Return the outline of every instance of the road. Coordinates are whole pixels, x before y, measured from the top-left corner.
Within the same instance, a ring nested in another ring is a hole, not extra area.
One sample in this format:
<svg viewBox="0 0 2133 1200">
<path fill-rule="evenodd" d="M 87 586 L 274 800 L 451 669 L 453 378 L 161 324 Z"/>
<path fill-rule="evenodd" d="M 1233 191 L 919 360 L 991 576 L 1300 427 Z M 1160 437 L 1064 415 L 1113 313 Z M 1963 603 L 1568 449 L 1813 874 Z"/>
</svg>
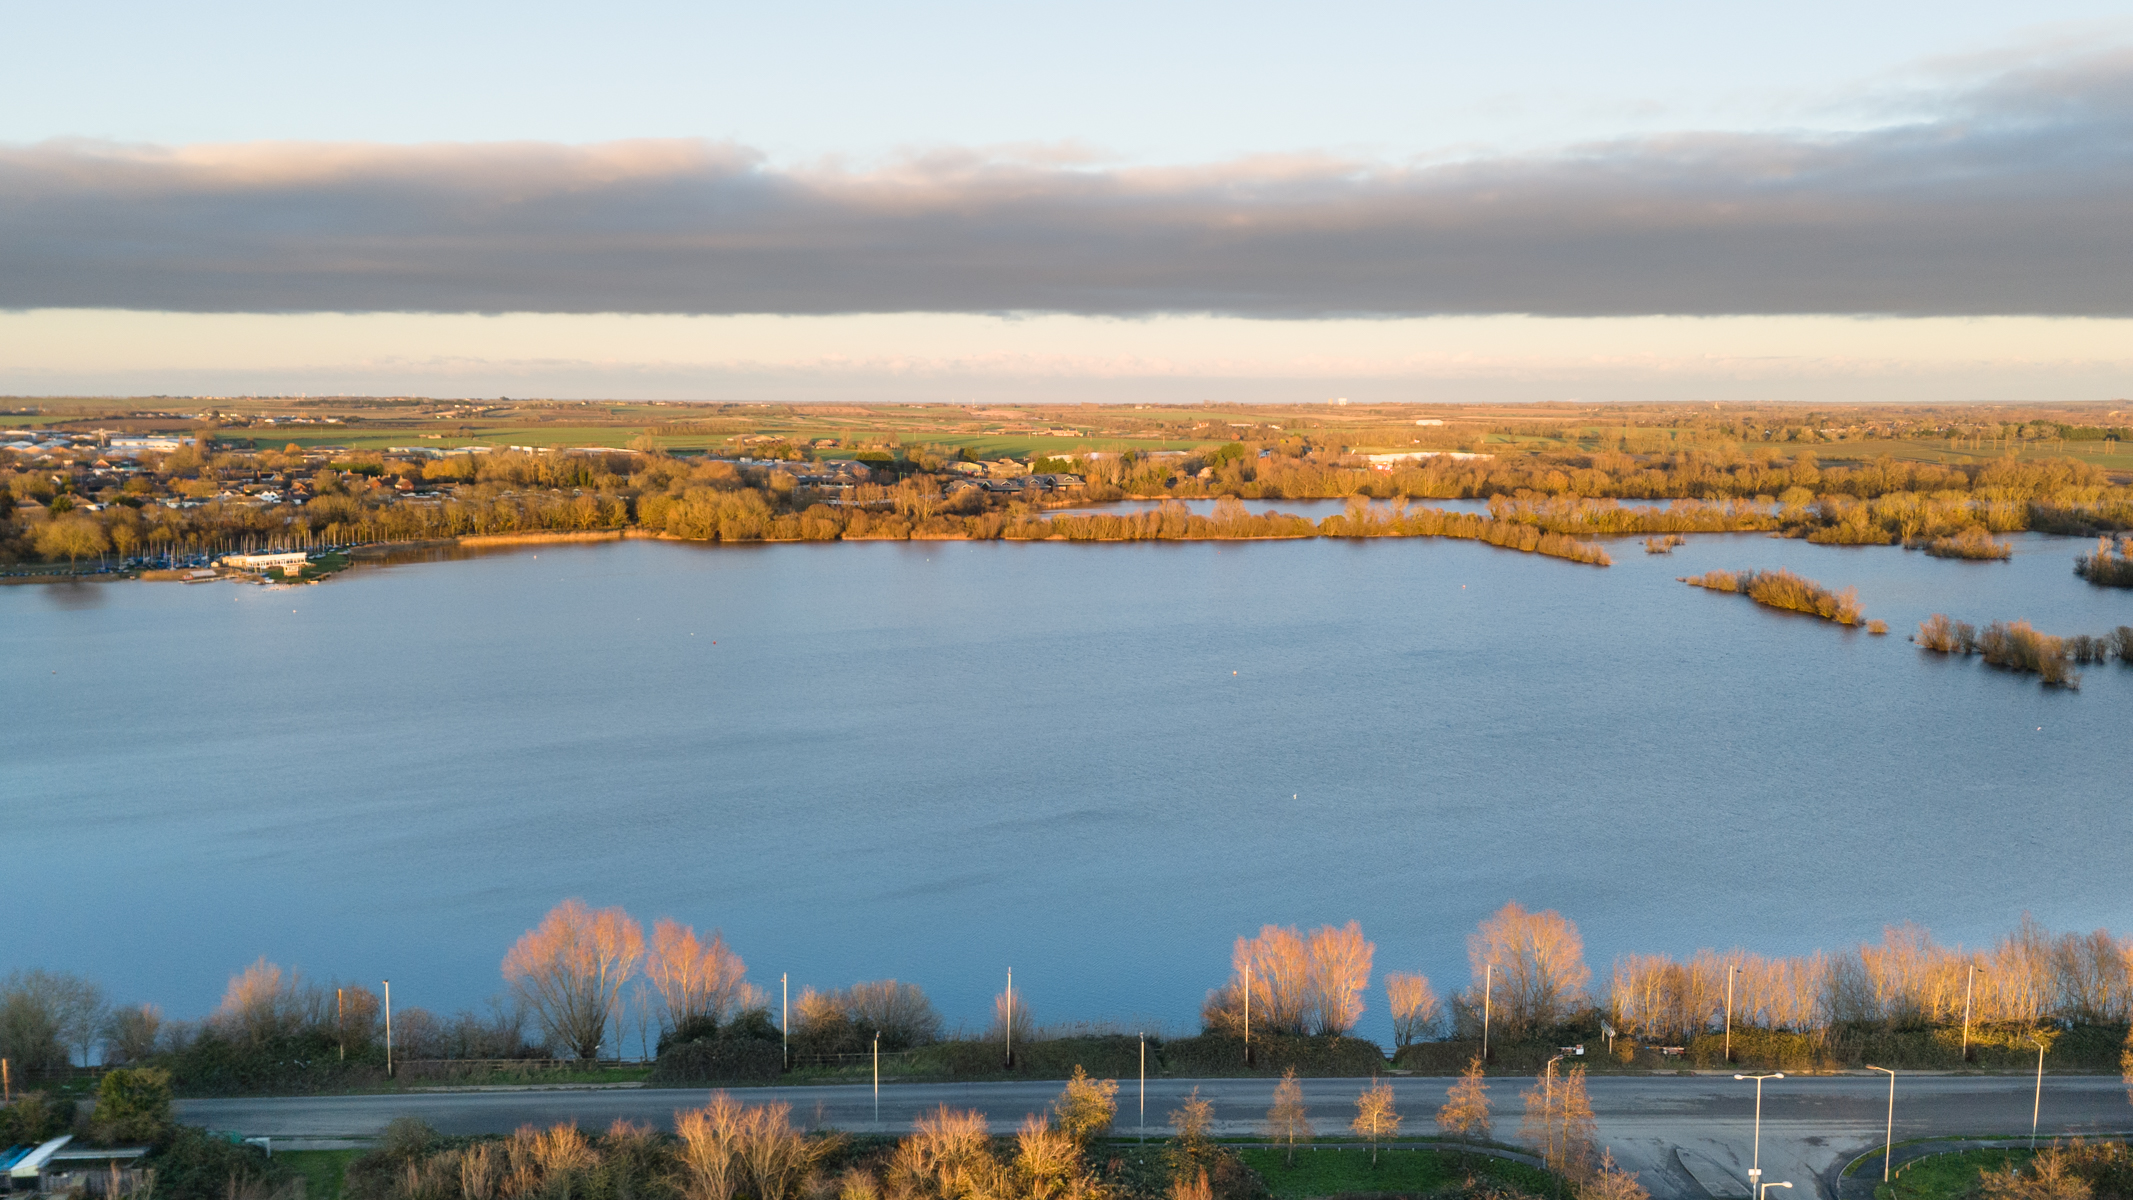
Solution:
<svg viewBox="0 0 2133 1200">
<path fill-rule="evenodd" d="M 524 1125 L 572 1121 L 592 1129 L 620 1118 L 671 1128 L 673 1112 L 704 1103 L 703 1089 L 553 1089 L 447 1091 L 384 1095 L 185 1100 L 177 1106 L 181 1121 L 278 1139 L 374 1136 L 395 1116 L 415 1115 L 445 1133 L 503 1133 Z M 1754 1085 L 1720 1075 L 1593 1078 L 1588 1085 L 1602 1141 L 1659 1197 L 1704 1197 L 1675 1156 L 1677 1146 L 1697 1151 L 1744 1180 L 1754 1151 Z M 1771 1080 L 1764 1085 L 1760 1149 L 1763 1177 L 1834 1198 L 1834 1170 L 1882 1141 L 1887 1095 L 1886 1077 L 1821 1076 Z M 871 1089 L 846 1085 L 739 1089 L 735 1094 L 749 1103 L 788 1102 L 797 1124 L 857 1131 L 900 1131 L 940 1105 L 984 1111 L 996 1132 L 1007 1132 L 1058 1096 L 1058 1082 L 885 1084 L 877 1117 Z M 1898 1080 L 1895 1138 L 1961 1134 L 2026 1134 L 2030 1126 L 2033 1081 L 2019 1076 L 1904 1076 Z M 2044 1080 L 2039 1127 L 2047 1134 L 2117 1132 L 2133 1128 L 2126 1088 L 2116 1076 L 2066 1076 Z M 1165 1080 L 1146 1083 L 1146 1129 L 1151 1138 L 1168 1134 L 1167 1114 L 1195 1087 L 1214 1104 L 1217 1134 L 1255 1134 L 1271 1101 L 1272 1080 Z M 1363 1080 L 1303 1080 L 1304 1096 L 1315 1127 L 1323 1134 L 1344 1134 Z M 1407 1134 L 1429 1134 L 1450 1079 L 1391 1078 Z M 1525 1078 L 1497 1078 L 1489 1086 L 1499 1138 L 1514 1141 Z M 1130 1135 L 1140 1128 L 1141 1102 L 1134 1080 L 1122 1081 L 1115 1132 Z"/>
</svg>

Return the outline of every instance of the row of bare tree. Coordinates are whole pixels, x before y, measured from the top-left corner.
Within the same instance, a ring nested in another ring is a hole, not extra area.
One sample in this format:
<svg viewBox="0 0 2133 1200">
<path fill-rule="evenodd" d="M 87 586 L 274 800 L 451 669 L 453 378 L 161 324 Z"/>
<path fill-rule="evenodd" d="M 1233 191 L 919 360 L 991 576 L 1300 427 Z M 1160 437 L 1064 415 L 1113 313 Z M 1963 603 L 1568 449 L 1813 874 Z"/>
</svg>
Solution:
<svg viewBox="0 0 2133 1200">
<path fill-rule="evenodd" d="M 745 979 L 745 965 L 716 931 L 707 943 L 690 927 L 663 917 L 655 922 L 649 946 L 641 924 L 619 907 L 595 910 L 574 897 L 557 905 L 536 927 L 520 937 L 503 959 L 502 975 L 556 1043 L 585 1059 L 595 1058 L 622 1011 L 624 987 L 643 971 L 639 1010 L 656 1017 L 663 1032 L 696 1020 L 719 1024 L 737 1012 L 761 1005 L 762 994 Z"/>
<path fill-rule="evenodd" d="M 1684 960 L 1661 954 L 1627 954 L 1616 961 L 1604 996 L 1594 995 L 1577 925 L 1552 910 L 1531 911 L 1514 901 L 1481 922 L 1468 943 L 1472 982 L 1444 1008 L 1426 976 L 1391 972 L 1384 983 L 1397 1046 L 1445 1035 L 1477 1036 L 1484 1019 L 1508 1040 L 1541 1033 L 1594 1006 L 1628 1037 L 1675 1040 L 1716 1028 L 1729 1017 L 1734 1026 L 1804 1031 L 1842 1025 L 2036 1024 L 2048 1020 L 2103 1024 L 2133 1021 L 2133 941 L 2102 932 L 2052 934 L 2026 915 L 2016 929 L 1983 950 L 1942 946 L 1915 923 L 1889 927 L 1881 940 L 1838 952 L 1786 957 L 1704 949 Z M 1362 1013 L 1374 949 L 1353 922 L 1310 933 L 1273 926 L 1235 944 L 1232 979 L 1210 995 L 1202 1014 L 1207 1028 L 1237 1035 L 1246 1031 L 1246 979 L 1252 1030 L 1298 1035 L 1347 1033 Z"/>
</svg>

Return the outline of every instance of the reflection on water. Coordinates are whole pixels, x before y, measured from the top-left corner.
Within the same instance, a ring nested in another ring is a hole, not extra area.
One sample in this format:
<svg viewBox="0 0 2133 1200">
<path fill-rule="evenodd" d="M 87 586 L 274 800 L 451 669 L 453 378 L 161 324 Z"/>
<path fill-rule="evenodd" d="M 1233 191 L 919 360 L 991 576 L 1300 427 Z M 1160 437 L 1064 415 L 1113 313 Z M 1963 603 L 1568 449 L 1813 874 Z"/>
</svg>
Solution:
<svg viewBox="0 0 2133 1200">
<path fill-rule="evenodd" d="M 2079 695 L 1910 647 L 1901 636 L 1931 612 L 2093 634 L 2133 621 L 2133 593 L 2091 588 L 2070 576 L 2081 541 L 2021 535 L 2013 563 L 1956 563 L 1902 551 L 1701 535 L 1668 557 L 1623 541 L 1607 571 L 1447 540 L 1151 544 L 549 545 L 351 571 L 318 588 L 85 584 L 77 605 L 48 588 L 0 588 L 8 752 L 0 812 L 10 851 L 4 962 L 81 970 L 180 1016 L 211 1009 L 229 972 L 263 954 L 321 976 L 394 980 L 396 1000 L 448 1011 L 499 989 L 499 958 L 515 936 L 564 895 L 723 929 L 757 979 L 828 985 L 890 975 L 923 983 L 953 1020 L 982 1022 L 1009 966 L 1041 1019 L 1151 1013 L 1185 1025 L 1227 968 L 1229 940 L 1262 924 L 1361 920 L 1388 968 L 1464 982 L 1464 933 L 1508 897 L 1579 920 L 1597 972 L 1618 951 L 1740 945 L 1782 953 L 1868 936 L 1903 918 L 1976 943 L 2022 914 L 2074 929 L 2133 925 L 2122 879 L 2133 819 L 2120 796 L 2133 670 L 2091 667 Z M 1878 639 L 1682 586 L 1676 575 L 1783 566 L 1859 596 L 1897 635 Z M 1376 1000 L 1364 1030 L 1386 1037 Z"/>
</svg>

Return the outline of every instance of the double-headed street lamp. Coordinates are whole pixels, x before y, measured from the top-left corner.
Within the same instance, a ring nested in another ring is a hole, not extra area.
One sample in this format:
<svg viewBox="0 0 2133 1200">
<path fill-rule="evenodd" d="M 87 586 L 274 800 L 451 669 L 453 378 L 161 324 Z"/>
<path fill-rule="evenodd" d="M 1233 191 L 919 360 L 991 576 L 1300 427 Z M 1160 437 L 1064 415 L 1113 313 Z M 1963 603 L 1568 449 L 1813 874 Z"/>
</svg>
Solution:
<svg viewBox="0 0 2133 1200">
<path fill-rule="evenodd" d="M 1757 1083 L 1755 1107 L 1754 1141 L 1752 1155 L 1752 1165 L 1749 1173 L 1751 1186 L 1760 1185 L 1759 1146 L 1761 1094 L 1763 1080 L 1768 1079 L 1781 1079 L 1785 1077 L 1781 1071 L 1762 1075 L 1735 1074 L 1735 1080 L 1745 1080 L 1752 1079 Z M 1758 1200 L 1762 1199 L 1758 1191 Z"/>
</svg>

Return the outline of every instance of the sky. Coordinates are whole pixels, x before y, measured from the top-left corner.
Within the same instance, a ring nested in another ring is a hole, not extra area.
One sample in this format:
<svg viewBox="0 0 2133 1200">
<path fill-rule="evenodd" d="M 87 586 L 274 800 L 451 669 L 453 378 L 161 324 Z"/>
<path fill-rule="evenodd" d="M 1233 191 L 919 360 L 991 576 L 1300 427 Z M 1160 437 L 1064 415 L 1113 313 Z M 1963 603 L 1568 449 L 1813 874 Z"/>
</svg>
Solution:
<svg viewBox="0 0 2133 1200">
<path fill-rule="evenodd" d="M 2133 21 L 2122 4 L 1668 3 L 913 4 L 6 5 L 12 61 L 0 84 L 0 393 L 385 393 L 746 400 L 1132 401 L 2111 400 L 2133 393 Z"/>
</svg>

